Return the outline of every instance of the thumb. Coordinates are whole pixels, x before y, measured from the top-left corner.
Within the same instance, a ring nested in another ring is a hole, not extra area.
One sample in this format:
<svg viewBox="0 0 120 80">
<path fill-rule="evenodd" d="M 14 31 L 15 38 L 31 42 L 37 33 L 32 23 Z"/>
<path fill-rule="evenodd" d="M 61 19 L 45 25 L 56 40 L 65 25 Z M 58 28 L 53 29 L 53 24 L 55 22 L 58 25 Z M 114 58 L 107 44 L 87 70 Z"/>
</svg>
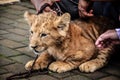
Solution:
<svg viewBox="0 0 120 80">
<path fill-rule="evenodd" d="M 92 14 L 93 12 L 93 10 L 91 10 L 88 12 Z"/>
</svg>

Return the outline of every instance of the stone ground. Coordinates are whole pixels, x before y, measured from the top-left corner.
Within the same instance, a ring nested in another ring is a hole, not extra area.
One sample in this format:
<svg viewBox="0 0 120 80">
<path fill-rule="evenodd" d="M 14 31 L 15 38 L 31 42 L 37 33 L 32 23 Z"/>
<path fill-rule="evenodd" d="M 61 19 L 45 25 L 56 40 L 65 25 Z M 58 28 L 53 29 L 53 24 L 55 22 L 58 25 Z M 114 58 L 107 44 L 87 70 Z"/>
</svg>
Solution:
<svg viewBox="0 0 120 80">
<path fill-rule="evenodd" d="M 34 59 L 35 55 L 30 51 L 29 52 L 28 43 L 29 27 L 25 20 L 24 21 L 23 15 L 25 11 L 29 11 L 33 13 L 35 13 L 34 7 L 28 2 L 22 2 L 20 3 L 16 3 L 12 5 L 0 5 L 0 80 L 6 80 L 6 76 L 7 77 L 15 73 L 23 72 L 25 71 L 24 66 L 26 62 L 32 59 Z M 120 80 L 120 63 L 118 60 L 120 57 L 120 56 L 118 57 L 112 58 L 110 62 L 109 62 L 107 66 L 93 73 L 83 73 L 78 71 L 80 70 L 74 70 L 69 72 L 63 73 L 60 74 L 51 72 L 47 74 L 39 75 L 35 75 L 28 78 L 20 79 L 15 79 L 18 80 Z"/>
</svg>

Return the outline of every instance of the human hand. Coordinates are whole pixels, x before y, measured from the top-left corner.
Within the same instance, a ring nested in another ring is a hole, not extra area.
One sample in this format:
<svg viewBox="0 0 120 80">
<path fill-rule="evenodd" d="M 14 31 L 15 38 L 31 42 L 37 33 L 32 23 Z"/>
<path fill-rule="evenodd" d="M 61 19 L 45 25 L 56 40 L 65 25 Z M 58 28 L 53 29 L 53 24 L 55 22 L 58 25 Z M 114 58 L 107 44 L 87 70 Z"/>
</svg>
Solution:
<svg viewBox="0 0 120 80">
<path fill-rule="evenodd" d="M 32 3 L 37 11 L 38 14 L 42 6 L 46 3 L 47 3 L 51 6 L 55 1 L 61 1 L 59 0 L 31 0 Z M 48 5 L 43 11 L 48 12 L 53 11 Z"/>
<path fill-rule="evenodd" d="M 42 11 L 45 12 L 54 12 L 52 13 L 57 14 L 57 12 L 53 10 L 48 6 L 49 7 L 47 7 Z"/>
<path fill-rule="evenodd" d="M 117 34 L 115 30 L 107 30 L 107 31 L 99 36 L 95 43 L 96 46 L 100 49 L 107 47 L 112 44 L 119 44 L 120 42 L 118 39 L 119 39 Z"/>
<path fill-rule="evenodd" d="M 88 11 L 87 10 L 90 6 L 90 1 L 83 0 L 79 0 L 78 8 L 79 14 L 79 16 L 83 18 L 86 17 L 92 17 L 93 15 L 93 10 L 92 9 Z"/>
</svg>

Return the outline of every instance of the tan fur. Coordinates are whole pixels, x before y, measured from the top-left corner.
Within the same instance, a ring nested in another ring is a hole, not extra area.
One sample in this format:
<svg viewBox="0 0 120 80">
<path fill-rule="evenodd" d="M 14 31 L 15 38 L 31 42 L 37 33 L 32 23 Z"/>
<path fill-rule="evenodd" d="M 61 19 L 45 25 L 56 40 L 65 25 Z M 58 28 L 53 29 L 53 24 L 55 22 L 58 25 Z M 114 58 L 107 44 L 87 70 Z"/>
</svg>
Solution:
<svg viewBox="0 0 120 80">
<path fill-rule="evenodd" d="M 109 57 L 112 50 L 112 46 L 110 45 L 109 47 L 102 50 L 98 50 L 95 46 L 94 44 L 99 35 L 105 31 L 106 30 L 109 23 L 105 19 L 101 17 L 97 18 L 91 18 L 90 20 L 84 21 L 80 20 L 70 21 L 70 15 L 67 13 L 63 14 L 62 16 L 58 16 L 52 13 L 44 13 L 37 15 L 36 15 L 26 12 L 24 16 L 30 25 L 31 26 L 30 31 L 31 31 L 30 42 L 30 48 L 35 51 L 39 53 L 41 53 L 35 64 L 34 69 L 40 69 L 47 68 L 47 67 L 51 70 L 55 72 L 61 73 L 64 72 L 69 71 L 73 69 L 79 68 L 81 72 L 93 72 L 98 69 L 104 67 L 107 62 Z M 28 70 L 30 70 L 31 66 L 33 63 L 33 61 L 29 61 L 26 65 L 25 68 Z M 54 58 L 54 62 L 53 60 Z"/>
</svg>

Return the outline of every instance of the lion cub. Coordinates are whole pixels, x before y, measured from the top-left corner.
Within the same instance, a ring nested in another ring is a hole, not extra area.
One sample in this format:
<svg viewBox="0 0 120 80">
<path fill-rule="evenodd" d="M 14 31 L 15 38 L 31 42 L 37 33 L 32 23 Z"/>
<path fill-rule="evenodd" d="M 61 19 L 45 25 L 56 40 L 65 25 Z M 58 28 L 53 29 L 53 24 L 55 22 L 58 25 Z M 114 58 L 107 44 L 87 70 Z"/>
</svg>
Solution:
<svg viewBox="0 0 120 80">
<path fill-rule="evenodd" d="M 24 15 L 24 16 L 31 27 L 30 28 L 31 35 L 30 36 L 30 43 L 29 45 L 32 50 L 37 53 L 40 53 L 39 57 L 36 62 L 34 66 L 34 69 L 40 69 L 49 68 L 49 70 L 60 73 L 72 70 L 73 69 L 79 68 L 81 72 L 93 72 L 105 66 L 105 65 L 108 61 L 108 59 L 112 51 L 112 47 L 111 45 L 107 48 L 100 50 L 95 47 L 95 44 L 94 44 L 99 35 L 108 29 L 109 23 L 107 25 L 107 21 L 103 19 L 105 18 L 100 17 L 96 19 L 97 18 L 91 18 L 91 20 L 84 21 L 80 20 L 71 21 L 71 18 L 69 14 L 68 13 L 64 13 L 62 16 L 58 16 L 52 13 L 48 12 L 49 13 L 44 13 L 37 15 L 26 12 Z M 25 69 L 30 70 L 33 63 L 33 59 L 32 61 L 30 61 L 25 65 Z"/>
</svg>

